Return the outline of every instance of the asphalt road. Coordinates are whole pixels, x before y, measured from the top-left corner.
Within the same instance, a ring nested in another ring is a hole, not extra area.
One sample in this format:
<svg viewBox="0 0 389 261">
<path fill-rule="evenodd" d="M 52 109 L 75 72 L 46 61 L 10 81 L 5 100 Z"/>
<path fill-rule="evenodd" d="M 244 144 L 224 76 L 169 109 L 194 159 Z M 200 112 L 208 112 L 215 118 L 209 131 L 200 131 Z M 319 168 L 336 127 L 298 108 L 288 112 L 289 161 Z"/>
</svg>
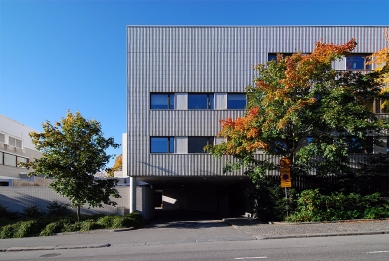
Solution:
<svg viewBox="0 0 389 261">
<path fill-rule="evenodd" d="M 267 260 L 288 261 L 292 260 L 307 261 L 322 260 L 320 261 L 335 260 L 349 261 L 362 260 L 372 260 L 376 261 L 389 260 L 389 235 L 375 235 L 353 236 L 306 238 L 297 238 L 266 240 L 234 241 L 201 242 L 179 243 L 166 243 L 147 245 L 140 245 L 118 244 L 103 248 L 87 249 L 48 250 L 13 252 L 4 252 L 0 253 L 0 260 L 54 260 L 58 261 L 81 260 L 92 260 L 96 261 L 115 260 L 159 261 L 176 260 L 184 261 L 188 260 Z"/>
</svg>

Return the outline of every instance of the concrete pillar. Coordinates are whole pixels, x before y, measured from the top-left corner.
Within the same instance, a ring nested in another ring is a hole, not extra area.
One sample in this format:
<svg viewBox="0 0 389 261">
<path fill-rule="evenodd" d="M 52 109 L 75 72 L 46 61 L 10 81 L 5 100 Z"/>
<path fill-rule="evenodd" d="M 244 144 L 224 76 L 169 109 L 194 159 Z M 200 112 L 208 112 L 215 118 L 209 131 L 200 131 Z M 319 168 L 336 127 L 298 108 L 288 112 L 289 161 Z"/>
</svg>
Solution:
<svg viewBox="0 0 389 261">
<path fill-rule="evenodd" d="M 130 213 L 136 211 L 136 192 L 137 182 L 136 177 L 130 177 Z"/>
</svg>

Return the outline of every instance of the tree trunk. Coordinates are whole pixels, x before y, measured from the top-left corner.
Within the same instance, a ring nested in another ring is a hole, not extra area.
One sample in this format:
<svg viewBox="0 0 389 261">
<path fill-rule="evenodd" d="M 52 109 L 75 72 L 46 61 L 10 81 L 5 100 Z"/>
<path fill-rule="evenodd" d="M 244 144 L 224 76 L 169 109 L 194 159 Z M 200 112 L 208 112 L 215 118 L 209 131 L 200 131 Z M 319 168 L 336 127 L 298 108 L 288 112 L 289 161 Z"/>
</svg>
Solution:
<svg viewBox="0 0 389 261">
<path fill-rule="evenodd" d="M 77 219 L 79 223 L 80 220 L 80 206 L 78 203 L 77 208 Z"/>
</svg>

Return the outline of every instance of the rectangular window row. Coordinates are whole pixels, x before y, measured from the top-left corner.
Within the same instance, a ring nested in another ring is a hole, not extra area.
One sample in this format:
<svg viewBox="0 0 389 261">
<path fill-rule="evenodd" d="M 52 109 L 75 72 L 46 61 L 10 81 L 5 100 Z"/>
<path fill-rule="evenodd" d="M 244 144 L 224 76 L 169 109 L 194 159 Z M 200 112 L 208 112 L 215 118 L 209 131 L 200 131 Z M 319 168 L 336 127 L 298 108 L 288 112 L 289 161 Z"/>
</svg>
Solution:
<svg viewBox="0 0 389 261">
<path fill-rule="evenodd" d="M 175 153 L 179 152 L 184 153 L 206 153 L 204 150 L 204 146 L 209 145 L 214 145 L 214 137 L 181 137 L 180 142 L 175 144 L 176 137 L 150 137 L 150 153 Z M 177 146 L 181 146 L 181 148 L 177 148 Z"/>
<path fill-rule="evenodd" d="M 22 148 L 22 140 L 17 138 L 12 137 L 7 135 L 8 139 L 8 143 L 6 143 L 6 135 L 4 133 L 0 133 L 0 143 L 9 144 L 7 145 L 13 146 L 18 148 Z"/>
<path fill-rule="evenodd" d="M 14 167 L 18 167 L 18 163 L 28 163 L 30 159 L 19 156 L 18 156 L 4 152 L 0 152 L 0 165 L 5 165 Z"/>
<path fill-rule="evenodd" d="M 372 65 L 366 63 L 370 61 L 370 58 L 371 54 L 361 53 L 353 53 L 348 56 L 341 62 L 340 63 L 339 67 L 337 66 L 336 65 L 334 69 L 339 70 L 372 70 Z M 268 61 L 275 60 L 277 59 L 277 53 L 268 53 Z M 292 55 L 292 53 L 280 53 L 285 57 L 287 57 Z"/>
<path fill-rule="evenodd" d="M 246 93 L 190 93 L 184 94 L 180 93 L 180 98 L 178 98 L 178 94 L 172 93 L 150 93 L 150 109 L 171 109 L 169 110 L 177 109 L 202 110 L 207 110 L 234 109 L 245 109 L 246 105 Z"/>
</svg>

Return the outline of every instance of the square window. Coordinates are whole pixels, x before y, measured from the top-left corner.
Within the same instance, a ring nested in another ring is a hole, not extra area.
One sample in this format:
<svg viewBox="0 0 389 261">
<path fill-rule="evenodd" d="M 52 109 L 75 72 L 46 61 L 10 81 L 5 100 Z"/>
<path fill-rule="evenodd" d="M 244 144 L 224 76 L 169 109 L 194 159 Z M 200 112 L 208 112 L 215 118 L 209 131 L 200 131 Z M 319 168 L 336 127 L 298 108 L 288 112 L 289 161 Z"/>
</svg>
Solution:
<svg viewBox="0 0 389 261">
<path fill-rule="evenodd" d="M 174 93 L 151 93 L 150 98 L 150 109 L 174 109 Z"/>
<path fill-rule="evenodd" d="M 214 142 L 214 137 L 188 137 L 188 153 L 206 153 L 206 151 L 204 151 L 204 147 L 207 145 L 213 144 Z"/>
<path fill-rule="evenodd" d="M 150 140 L 150 152 L 153 153 L 174 153 L 174 137 L 151 137 Z"/>
<path fill-rule="evenodd" d="M 192 93 L 188 94 L 188 109 L 213 109 L 214 107 L 214 95 L 209 93 L 204 93 L 206 94 L 200 93 Z"/>
<path fill-rule="evenodd" d="M 275 53 L 269 53 L 268 56 L 268 61 L 277 60 L 277 54 Z"/>
<path fill-rule="evenodd" d="M 346 57 L 346 69 L 349 70 L 371 70 L 372 68 L 371 64 L 367 65 L 366 64 L 369 60 L 369 54 L 351 54 L 351 55 Z"/>
<path fill-rule="evenodd" d="M 246 105 L 246 94 L 235 94 L 229 93 L 227 97 L 227 108 L 230 109 L 245 109 Z"/>
<path fill-rule="evenodd" d="M 5 134 L 1 133 L 0 134 L 0 141 L 1 143 L 5 143 Z"/>
</svg>

